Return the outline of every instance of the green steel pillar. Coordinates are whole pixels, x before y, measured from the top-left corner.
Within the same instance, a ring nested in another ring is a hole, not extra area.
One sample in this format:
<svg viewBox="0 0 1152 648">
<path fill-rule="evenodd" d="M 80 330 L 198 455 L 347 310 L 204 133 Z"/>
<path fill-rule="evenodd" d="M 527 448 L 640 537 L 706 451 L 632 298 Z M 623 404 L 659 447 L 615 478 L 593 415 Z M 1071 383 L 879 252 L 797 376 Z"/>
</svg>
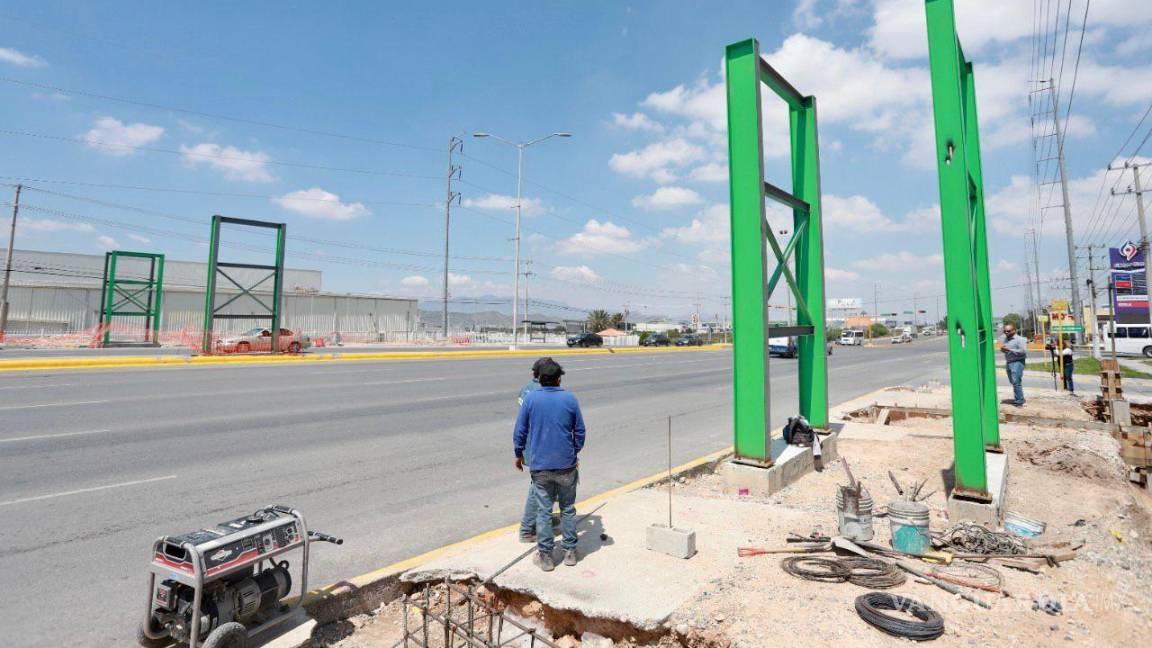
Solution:
<svg viewBox="0 0 1152 648">
<path fill-rule="evenodd" d="M 162 291 L 163 281 L 164 265 L 165 259 L 164 255 L 157 255 L 154 261 L 156 269 L 154 277 L 156 288 L 154 291 L 154 301 L 152 305 L 152 341 L 158 344 L 160 339 L 158 339 L 161 323 L 163 289 Z"/>
<path fill-rule="evenodd" d="M 286 226 L 280 225 L 276 230 L 275 268 L 277 268 L 273 281 L 273 289 L 271 323 L 271 348 L 273 353 L 279 353 L 279 339 L 282 317 L 283 298 L 282 294 L 283 284 L 283 274 L 286 237 Z"/>
<path fill-rule="evenodd" d="M 932 88 L 946 286 L 955 465 L 955 495 L 988 502 L 985 444 L 998 446 L 997 418 L 990 297 L 974 84 L 969 63 L 965 59 L 956 35 L 953 0 L 925 0 Z"/>
<path fill-rule="evenodd" d="M 736 456 L 771 465 L 768 351 L 766 344 L 769 322 L 765 236 L 772 236 L 767 226 L 763 196 L 763 174 L 760 108 L 759 54 L 757 41 L 751 39 L 728 46 L 726 56 L 730 185 L 734 393 L 734 447 Z"/>
<path fill-rule="evenodd" d="M 800 410 L 814 427 L 828 427 L 827 366 L 825 312 L 825 294 L 817 123 L 815 97 L 805 97 L 801 107 L 790 107 L 793 194 L 810 206 L 807 213 L 794 209 L 794 231 L 799 238 L 796 250 L 796 279 L 807 310 L 798 310 L 798 325 L 812 326 L 812 334 L 797 337 L 798 357 L 799 400 Z"/>
<path fill-rule="evenodd" d="M 824 277 L 816 103 L 814 97 L 802 95 L 759 56 L 758 42 L 751 39 L 727 46 L 726 67 L 730 177 L 734 370 L 734 446 L 737 459 L 763 465 L 772 464 L 768 341 L 771 336 L 797 336 L 799 412 L 818 428 L 828 426 Z M 761 103 L 761 83 L 767 86 L 788 106 L 790 116 L 792 189 L 791 193 L 764 181 Z M 770 328 L 767 302 L 781 277 L 795 297 L 798 315 L 796 327 Z M 793 210 L 793 235 L 782 250 L 767 222 L 764 202 L 767 197 Z M 775 266 L 769 274 L 768 249 L 774 254 Z"/>
<path fill-rule="evenodd" d="M 215 317 L 215 299 L 217 282 L 219 241 L 222 216 L 214 215 L 211 223 L 208 265 L 206 283 L 206 298 L 203 327 L 202 350 L 203 354 L 210 354 L 214 351 L 213 346 L 213 329 Z"/>
<path fill-rule="evenodd" d="M 110 342 L 110 335 L 114 309 L 117 259 L 118 255 L 111 253 L 107 253 L 105 261 L 105 286 L 104 305 L 102 321 L 103 329 L 102 345 L 107 346 Z"/>
<path fill-rule="evenodd" d="M 157 343 L 161 314 L 164 255 L 129 251 L 109 251 L 105 257 L 101 319 L 101 346 L 111 345 L 111 331 L 114 317 L 144 317 L 144 343 Z M 122 267 L 119 261 L 122 257 L 147 260 L 149 268 L 146 279 L 128 279 L 119 277 Z"/>
</svg>

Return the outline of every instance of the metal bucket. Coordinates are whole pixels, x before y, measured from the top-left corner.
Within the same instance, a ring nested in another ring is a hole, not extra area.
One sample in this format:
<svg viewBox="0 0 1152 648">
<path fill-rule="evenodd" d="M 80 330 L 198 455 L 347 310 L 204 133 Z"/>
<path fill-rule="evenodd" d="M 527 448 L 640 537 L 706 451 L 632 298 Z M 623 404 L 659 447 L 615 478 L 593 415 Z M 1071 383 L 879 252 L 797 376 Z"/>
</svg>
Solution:
<svg viewBox="0 0 1152 648">
<path fill-rule="evenodd" d="M 929 520 L 930 522 L 929 507 L 923 503 L 898 500 L 888 504 L 888 515 L 891 527 L 891 544 L 896 550 L 915 555 L 922 555 L 930 549 Z"/>
<path fill-rule="evenodd" d="M 854 489 L 841 486 L 837 491 L 835 500 L 836 506 L 839 535 L 853 541 L 869 541 L 874 537 L 873 518 L 873 500 L 868 492 L 862 489 L 859 498 Z"/>
</svg>

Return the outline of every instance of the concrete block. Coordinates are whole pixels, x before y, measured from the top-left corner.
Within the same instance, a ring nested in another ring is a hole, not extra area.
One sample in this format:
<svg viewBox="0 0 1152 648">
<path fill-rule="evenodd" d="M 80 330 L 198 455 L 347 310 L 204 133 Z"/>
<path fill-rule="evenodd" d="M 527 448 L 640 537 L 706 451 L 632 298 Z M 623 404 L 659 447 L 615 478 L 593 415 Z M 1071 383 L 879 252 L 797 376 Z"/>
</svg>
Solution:
<svg viewBox="0 0 1152 648">
<path fill-rule="evenodd" d="M 947 505 L 951 524 L 963 521 L 973 522 L 991 529 L 999 527 L 1002 521 L 1007 494 L 1008 474 L 1008 462 L 1007 455 L 1002 453 L 985 452 L 988 490 L 993 500 L 989 503 L 978 502 L 955 497 L 953 494 L 949 494 Z"/>
<path fill-rule="evenodd" d="M 788 445 L 780 438 L 774 438 L 771 451 L 775 464 L 767 468 L 729 461 L 722 465 L 719 470 L 725 480 L 724 493 L 736 496 L 745 489 L 751 496 L 766 497 L 792 484 L 808 473 L 838 458 L 837 446 L 838 432 L 827 435 L 821 435 L 821 456 L 818 461 L 813 455 L 812 448 Z"/>
<path fill-rule="evenodd" d="M 647 527 L 646 542 L 647 549 L 679 558 L 686 559 L 692 557 L 696 552 L 696 537 L 694 531 L 669 527 L 665 525 L 654 524 Z"/>
</svg>

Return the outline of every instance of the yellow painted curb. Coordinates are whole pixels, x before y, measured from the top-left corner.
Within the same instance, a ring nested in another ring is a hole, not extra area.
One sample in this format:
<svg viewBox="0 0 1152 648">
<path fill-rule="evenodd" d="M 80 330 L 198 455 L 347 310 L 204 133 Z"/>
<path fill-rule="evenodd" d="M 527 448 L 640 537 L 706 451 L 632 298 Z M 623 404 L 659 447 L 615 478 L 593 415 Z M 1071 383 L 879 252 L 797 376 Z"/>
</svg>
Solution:
<svg viewBox="0 0 1152 648">
<path fill-rule="evenodd" d="M 346 353 L 339 352 L 301 355 L 263 356 L 181 356 L 94 358 L 57 358 L 0 360 L 0 372 L 60 369 L 138 368 L 238 364 L 256 364 L 331 361 L 435 360 L 451 358 L 468 359 L 540 356 L 591 355 L 642 353 L 679 353 L 716 350 L 730 348 L 729 343 L 696 347 L 672 348 L 634 347 L 587 349 L 536 349 L 456 351 L 413 351 Z"/>
<path fill-rule="evenodd" d="M 519 527 L 519 522 L 485 532 L 477 535 L 386 566 L 361 575 L 310 591 L 304 601 L 309 602 L 335 593 L 343 588 L 362 588 L 385 577 L 403 572 L 459 549 L 470 546 L 515 530 Z M 659 472 L 598 494 L 577 503 L 577 508 L 588 508 L 606 501 L 621 494 L 642 488 L 667 478 L 667 470 Z M 698 458 L 673 468 L 672 473 L 681 473 L 720 459 L 732 452 L 734 448 L 730 447 Z"/>
</svg>

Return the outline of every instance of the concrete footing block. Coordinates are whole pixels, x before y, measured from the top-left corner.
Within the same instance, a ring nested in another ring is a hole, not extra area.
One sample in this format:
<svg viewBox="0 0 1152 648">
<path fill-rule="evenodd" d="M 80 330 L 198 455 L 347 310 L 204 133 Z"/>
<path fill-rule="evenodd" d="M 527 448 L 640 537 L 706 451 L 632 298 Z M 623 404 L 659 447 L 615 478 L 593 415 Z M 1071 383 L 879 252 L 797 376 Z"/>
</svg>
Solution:
<svg viewBox="0 0 1152 648">
<path fill-rule="evenodd" d="M 1130 402 L 1123 400 L 1112 400 L 1110 403 L 1110 410 L 1113 424 L 1125 425 L 1129 426 L 1132 424 Z"/>
<path fill-rule="evenodd" d="M 747 494 L 752 496 L 763 497 L 769 496 L 795 482 L 808 473 L 838 458 L 837 445 L 838 433 L 821 436 L 821 455 L 818 459 L 813 456 L 812 448 L 784 444 L 782 439 L 774 439 L 773 448 L 774 464 L 768 468 L 729 461 L 722 465 L 719 471 L 725 479 L 724 492 L 731 495 Z"/>
<path fill-rule="evenodd" d="M 653 524 L 647 528 L 646 545 L 647 549 L 669 555 L 678 558 L 687 559 L 692 557 L 696 552 L 696 537 L 694 531 L 669 527 L 665 525 Z"/>
<path fill-rule="evenodd" d="M 947 508 L 951 524 L 963 521 L 972 522 L 993 529 L 999 527 L 1003 518 L 1005 502 L 1007 497 L 1008 467 L 1007 455 L 1002 453 L 985 452 L 988 491 L 992 496 L 992 501 L 987 503 L 958 498 L 953 494 L 949 494 Z"/>
</svg>

